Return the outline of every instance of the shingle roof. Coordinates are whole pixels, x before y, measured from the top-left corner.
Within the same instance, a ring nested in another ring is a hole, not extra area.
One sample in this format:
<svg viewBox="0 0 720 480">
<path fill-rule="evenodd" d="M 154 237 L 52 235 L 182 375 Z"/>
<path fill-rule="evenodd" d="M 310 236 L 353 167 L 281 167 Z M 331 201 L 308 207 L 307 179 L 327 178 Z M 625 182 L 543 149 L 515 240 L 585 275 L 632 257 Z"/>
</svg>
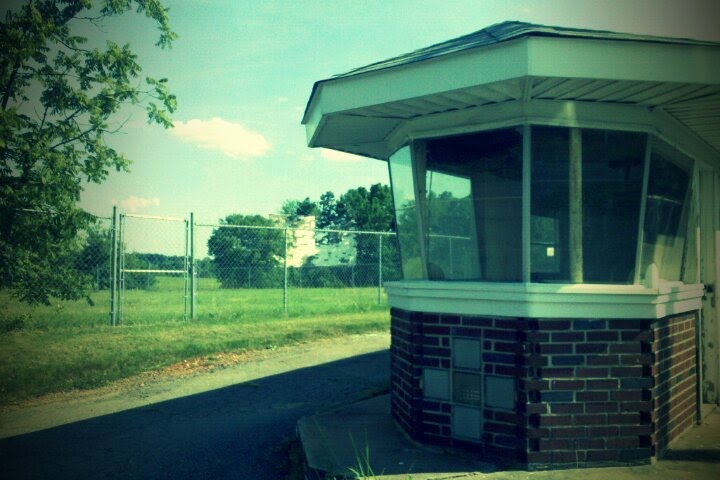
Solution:
<svg viewBox="0 0 720 480">
<path fill-rule="evenodd" d="M 436 57 L 471 49 L 495 44 L 526 36 L 565 37 L 625 41 L 632 41 L 697 45 L 720 45 L 720 43 L 687 39 L 620 33 L 609 31 L 572 28 L 540 25 L 517 21 L 506 21 L 485 28 L 469 34 L 416 50 L 412 52 L 357 68 L 344 73 L 333 76 L 332 78 L 341 78 L 431 59 Z"/>
</svg>

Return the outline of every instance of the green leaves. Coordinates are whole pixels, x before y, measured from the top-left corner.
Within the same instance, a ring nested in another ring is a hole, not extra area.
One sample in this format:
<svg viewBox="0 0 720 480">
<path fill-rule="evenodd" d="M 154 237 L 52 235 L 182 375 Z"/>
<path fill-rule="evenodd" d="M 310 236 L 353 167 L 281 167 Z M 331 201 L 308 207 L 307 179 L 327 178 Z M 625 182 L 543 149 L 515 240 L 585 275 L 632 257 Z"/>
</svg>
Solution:
<svg viewBox="0 0 720 480">
<path fill-rule="evenodd" d="M 176 98 L 170 93 L 165 79 L 140 82 L 138 78 L 142 69 L 129 45 L 107 41 L 103 48 L 86 49 L 87 38 L 73 33 L 73 28 L 83 22 L 92 23 L 133 10 L 154 21 L 160 33 L 159 46 L 168 47 L 176 36 L 169 26 L 167 11 L 158 0 L 35 0 L 7 13 L 0 29 L 0 260 L 0 287 L 13 287 L 19 297 L 30 302 L 47 302 L 51 295 L 72 299 L 82 291 L 81 277 L 73 274 L 72 262 L 74 235 L 86 225 L 77 206 L 84 181 L 99 183 L 105 180 L 111 169 L 126 171 L 130 160 L 106 144 L 106 137 L 119 131 L 126 119 L 117 117 L 125 106 L 145 108 L 151 121 L 169 129 L 172 125 L 171 115 L 177 107 Z M 29 220 L 26 210 L 43 212 Z"/>
</svg>

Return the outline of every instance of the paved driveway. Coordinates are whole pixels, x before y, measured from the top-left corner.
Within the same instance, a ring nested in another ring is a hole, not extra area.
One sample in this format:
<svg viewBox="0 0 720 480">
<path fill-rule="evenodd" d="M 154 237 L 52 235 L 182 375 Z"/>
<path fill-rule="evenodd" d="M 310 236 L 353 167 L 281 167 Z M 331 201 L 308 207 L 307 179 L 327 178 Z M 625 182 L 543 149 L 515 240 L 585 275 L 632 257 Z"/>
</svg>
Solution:
<svg viewBox="0 0 720 480">
<path fill-rule="evenodd" d="M 0 479 L 27 478 L 59 479 L 82 478 L 121 478 L 125 479 L 168 478 L 176 479 L 205 478 L 278 479 L 278 466 L 283 460 L 281 446 L 283 440 L 293 436 L 298 418 L 359 399 L 369 391 L 376 390 L 388 384 L 389 374 L 389 354 L 386 349 L 314 366 L 289 371 L 225 387 L 33 432 L 0 439 Z"/>
</svg>

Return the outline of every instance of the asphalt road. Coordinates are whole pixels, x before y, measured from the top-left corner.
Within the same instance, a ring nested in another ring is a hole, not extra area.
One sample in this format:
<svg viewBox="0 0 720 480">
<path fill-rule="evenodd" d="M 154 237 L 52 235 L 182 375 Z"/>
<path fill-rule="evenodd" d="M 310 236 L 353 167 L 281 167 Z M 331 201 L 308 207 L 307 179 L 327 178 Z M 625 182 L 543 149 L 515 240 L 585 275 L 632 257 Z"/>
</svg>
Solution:
<svg viewBox="0 0 720 480">
<path fill-rule="evenodd" d="M 282 441 L 294 436 L 298 418 L 360 399 L 369 392 L 387 386 L 389 377 L 389 351 L 383 350 L 306 368 L 298 369 L 222 388 L 7 438 L 0 440 L 0 479 L 32 478 L 55 479 L 119 478 L 126 479 L 277 479 L 283 458 Z"/>
</svg>

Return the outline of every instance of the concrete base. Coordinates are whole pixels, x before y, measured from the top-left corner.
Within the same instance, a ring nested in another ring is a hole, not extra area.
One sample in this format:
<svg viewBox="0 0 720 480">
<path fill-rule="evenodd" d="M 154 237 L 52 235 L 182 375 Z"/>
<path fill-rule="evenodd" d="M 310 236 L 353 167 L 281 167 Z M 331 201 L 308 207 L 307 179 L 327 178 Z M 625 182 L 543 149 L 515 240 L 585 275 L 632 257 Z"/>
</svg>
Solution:
<svg viewBox="0 0 720 480">
<path fill-rule="evenodd" d="M 355 478 L 354 470 L 374 479 L 397 480 L 437 480 L 461 477 L 470 479 L 497 480 L 517 479 L 521 473 L 510 466 L 495 464 L 489 459 L 482 461 L 462 452 L 419 446 L 409 440 L 394 423 L 390 415 L 390 398 L 386 395 L 347 406 L 332 412 L 302 418 L 298 424 L 298 431 L 307 460 L 310 480 L 329 476 Z M 658 480 L 683 479 L 716 480 L 720 467 L 720 411 L 709 407 L 704 412 L 702 425 L 693 427 L 670 445 L 663 459 L 644 466 L 571 469 L 531 473 L 535 480 L 557 480 L 582 478 L 588 480 L 651 478 Z"/>
</svg>

